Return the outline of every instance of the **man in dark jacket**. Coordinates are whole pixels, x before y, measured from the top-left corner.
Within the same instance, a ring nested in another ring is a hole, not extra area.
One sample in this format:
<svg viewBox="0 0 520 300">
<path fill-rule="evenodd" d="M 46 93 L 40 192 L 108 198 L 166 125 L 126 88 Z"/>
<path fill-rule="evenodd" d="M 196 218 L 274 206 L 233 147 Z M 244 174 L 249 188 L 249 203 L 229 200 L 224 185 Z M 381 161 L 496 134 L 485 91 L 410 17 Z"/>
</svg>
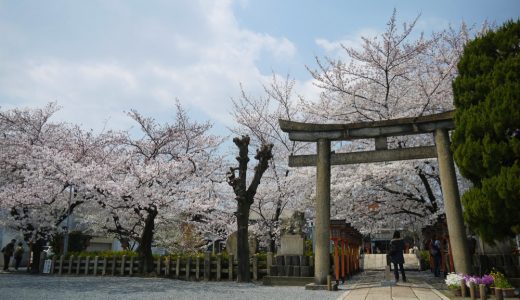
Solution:
<svg viewBox="0 0 520 300">
<path fill-rule="evenodd" d="M 404 248 L 404 243 L 403 239 L 401 239 L 399 231 L 394 231 L 393 238 L 390 242 L 390 252 L 391 262 L 393 263 L 395 279 L 397 283 L 399 281 L 399 277 L 398 266 L 401 271 L 403 282 L 406 282 L 406 278 L 403 263 L 404 265 L 404 254 L 403 256 Z"/>
<path fill-rule="evenodd" d="M 430 248 L 430 253 L 433 258 L 434 262 L 434 273 L 435 277 L 440 277 L 440 268 L 442 260 L 441 247 L 441 243 L 434 235 Z"/>
<path fill-rule="evenodd" d="M 4 258 L 4 265 L 3 270 L 6 271 L 8 270 L 10 259 L 11 256 L 13 256 L 16 240 L 14 238 L 10 243 L 5 246 L 2 250 Z"/>
</svg>

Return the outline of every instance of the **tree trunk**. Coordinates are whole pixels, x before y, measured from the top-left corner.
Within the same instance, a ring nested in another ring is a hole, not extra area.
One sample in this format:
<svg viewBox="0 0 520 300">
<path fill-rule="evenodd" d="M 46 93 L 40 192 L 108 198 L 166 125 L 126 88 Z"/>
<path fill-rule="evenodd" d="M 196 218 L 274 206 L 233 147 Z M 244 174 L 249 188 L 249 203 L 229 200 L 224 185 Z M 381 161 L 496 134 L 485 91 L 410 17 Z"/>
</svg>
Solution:
<svg viewBox="0 0 520 300">
<path fill-rule="evenodd" d="M 119 240 L 121 244 L 122 249 L 125 250 L 131 250 L 130 247 L 130 239 L 126 237 L 120 237 Z"/>
<path fill-rule="evenodd" d="M 154 264 L 152 252 L 152 245 L 154 233 L 154 222 L 157 215 L 157 211 L 155 207 L 151 207 L 146 210 L 148 214 L 145 221 L 145 225 L 140 239 L 140 242 L 137 253 L 138 252 L 141 263 L 140 265 L 141 273 L 151 273 L 154 268 Z"/>
<path fill-rule="evenodd" d="M 40 271 L 39 266 L 40 268 L 40 256 L 43 250 L 43 246 L 44 246 L 46 242 L 41 239 L 37 239 L 36 242 L 31 245 L 30 251 L 31 251 L 33 256 L 32 263 L 30 267 L 30 273 L 33 274 L 38 274 Z"/>
<path fill-rule="evenodd" d="M 238 260 L 237 281 L 240 282 L 250 282 L 249 257 L 248 228 L 249 214 L 250 205 L 243 203 L 239 202 L 237 212 L 236 211 L 238 229 L 237 234 L 237 256 Z"/>
<path fill-rule="evenodd" d="M 233 141 L 239 149 L 239 156 L 236 158 L 239 163 L 239 168 L 231 168 L 227 175 L 227 181 L 229 185 L 233 187 L 237 202 L 237 209 L 236 213 L 237 221 L 237 245 L 238 267 L 237 277 L 238 282 L 250 282 L 249 259 L 248 229 L 249 213 L 250 207 L 254 202 L 254 197 L 263 174 L 268 167 L 268 162 L 272 157 L 272 144 L 262 144 L 255 157 L 258 161 L 253 178 L 250 183 L 249 188 L 246 188 L 247 166 L 249 160 L 248 155 L 248 147 L 250 140 L 249 136 L 244 136 L 241 138 L 234 138 Z M 234 174 L 237 170 L 240 172 L 238 177 Z"/>
<path fill-rule="evenodd" d="M 275 253 L 276 251 L 276 245 L 275 234 L 274 236 L 273 232 L 269 232 L 269 236 L 270 240 L 269 245 L 269 252 Z M 274 232 L 274 229 L 273 230 Z"/>
<path fill-rule="evenodd" d="M 270 226 L 270 230 L 269 234 L 271 239 L 270 242 L 270 252 L 276 252 L 276 238 L 275 240 L 276 235 L 275 233 L 277 228 L 275 228 L 280 226 L 279 222 L 282 210 L 282 199 L 279 195 L 277 202 L 275 213 L 274 217 L 272 221 L 272 226 Z"/>
</svg>

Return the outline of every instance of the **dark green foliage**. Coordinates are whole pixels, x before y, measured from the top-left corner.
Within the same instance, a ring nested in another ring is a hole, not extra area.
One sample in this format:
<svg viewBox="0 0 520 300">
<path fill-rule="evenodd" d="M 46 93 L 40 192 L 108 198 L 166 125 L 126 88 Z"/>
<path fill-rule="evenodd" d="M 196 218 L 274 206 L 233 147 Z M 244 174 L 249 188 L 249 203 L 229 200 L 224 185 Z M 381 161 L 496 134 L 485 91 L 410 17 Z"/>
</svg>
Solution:
<svg viewBox="0 0 520 300">
<path fill-rule="evenodd" d="M 69 233 L 69 252 L 79 252 L 83 251 L 88 247 L 90 239 L 93 238 L 89 235 L 84 234 L 80 231 L 73 231 Z M 56 255 L 59 255 L 63 253 L 64 233 L 60 233 L 54 235 L 50 243 L 51 246 Z"/>
<path fill-rule="evenodd" d="M 79 252 L 70 252 L 69 255 L 72 255 L 76 257 L 92 257 L 92 258 L 97 256 L 101 258 L 114 258 L 112 257 L 120 258 L 124 256 L 129 257 L 138 257 L 138 256 L 137 252 L 132 251 L 128 250 L 117 251 L 109 250 L 104 250 L 102 251 L 93 251 L 87 252 L 83 251 Z"/>
<path fill-rule="evenodd" d="M 455 115 L 456 130 L 453 134 L 453 144 L 454 158 L 463 176 L 471 180 L 475 186 L 462 196 L 465 218 L 468 224 L 487 241 L 499 240 L 520 233 L 520 21 L 506 23 L 498 29 L 474 40 L 465 47 L 463 55 L 458 65 L 459 75 L 453 83 L 454 101 L 457 109 Z"/>
</svg>

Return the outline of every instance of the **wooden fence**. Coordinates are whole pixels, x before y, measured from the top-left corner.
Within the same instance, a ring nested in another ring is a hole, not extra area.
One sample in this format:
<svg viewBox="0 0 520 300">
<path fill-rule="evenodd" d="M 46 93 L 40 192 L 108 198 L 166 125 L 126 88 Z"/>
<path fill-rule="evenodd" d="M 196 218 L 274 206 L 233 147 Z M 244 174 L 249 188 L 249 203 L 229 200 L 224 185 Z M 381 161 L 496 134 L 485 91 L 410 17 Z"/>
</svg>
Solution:
<svg viewBox="0 0 520 300">
<path fill-rule="evenodd" d="M 157 258 L 154 262 L 154 269 L 157 275 L 172 278 L 188 280 L 235 280 L 237 272 L 237 262 L 235 262 L 231 254 L 227 259 L 219 255 L 213 257 L 207 252 L 204 257 L 189 258 L 179 258 L 173 259 L 169 256 L 162 256 Z M 49 273 L 56 275 L 81 275 L 104 276 L 130 276 L 139 274 L 140 262 L 138 258 L 125 256 L 108 258 L 104 257 L 77 257 L 71 256 L 67 257 L 61 256 L 58 258 L 53 256 Z M 268 274 L 273 261 L 273 254 L 268 252 L 267 257 L 261 256 L 253 256 L 250 260 L 251 279 L 257 280 Z M 41 274 L 43 271 L 43 262 L 41 268 Z"/>
<path fill-rule="evenodd" d="M 486 255 L 473 255 L 472 260 L 474 271 L 481 275 L 485 274 L 489 274 L 492 269 L 496 269 L 502 272 L 509 277 L 520 277 L 520 255 L 517 254 L 513 255 L 488 254 Z"/>
</svg>

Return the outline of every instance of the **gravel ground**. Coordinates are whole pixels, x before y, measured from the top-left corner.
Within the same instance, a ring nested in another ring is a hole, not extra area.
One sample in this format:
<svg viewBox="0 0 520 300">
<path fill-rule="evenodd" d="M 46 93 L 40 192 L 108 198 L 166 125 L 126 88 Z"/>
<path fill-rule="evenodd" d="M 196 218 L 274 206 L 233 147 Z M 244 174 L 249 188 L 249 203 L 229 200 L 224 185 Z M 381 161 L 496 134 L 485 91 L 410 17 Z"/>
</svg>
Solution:
<svg viewBox="0 0 520 300">
<path fill-rule="evenodd" d="M 302 287 L 270 287 L 257 284 L 241 284 L 229 282 L 189 282 L 169 279 L 155 278 L 123 277 L 75 277 L 41 276 L 22 274 L 0 273 L 0 299 L 35 299 L 40 300 L 51 299 L 55 300 L 88 299 L 188 299 L 244 299 L 248 300 L 265 299 L 301 299 L 318 300 L 337 299 L 344 292 L 307 291 Z"/>
</svg>

